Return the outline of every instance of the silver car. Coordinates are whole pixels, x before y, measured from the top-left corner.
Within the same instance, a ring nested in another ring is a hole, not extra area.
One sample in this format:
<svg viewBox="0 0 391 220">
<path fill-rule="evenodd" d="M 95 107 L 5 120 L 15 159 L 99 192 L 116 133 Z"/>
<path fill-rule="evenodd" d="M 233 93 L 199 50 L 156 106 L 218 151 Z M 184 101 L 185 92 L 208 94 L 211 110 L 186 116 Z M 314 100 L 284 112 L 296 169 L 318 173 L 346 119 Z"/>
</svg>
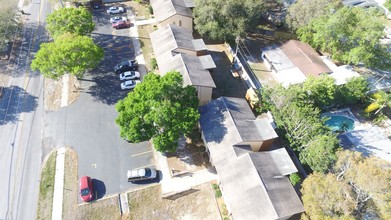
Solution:
<svg viewBox="0 0 391 220">
<path fill-rule="evenodd" d="M 122 73 L 121 72 L 120 77 L 119 75 L 121 82 L 122 80 L 126 80 L 139 79 L 140 77 L 140 73 L 137 71 L 127 71 Z"/>
<path fill-rule="evenodd" d="M 112 6 L 114 7 L 110 7 L 107 11 L 108 14 L 115 14 L 124 13 L 125 11 L 126 10 L 122 7 L 118 7 Z"/>
<path fill-rule="evenodd" d="M 121 17 L 118 16 L 110 18 L 110 23 L 115 23 L 119 21 L 124 21 L 129 20 L 125 17 Z"/>
<path fill-rule="evenodd" d="M 130 80 L 126 81 L 122 83 L 121 84 L 121 89 L 124 90 L 134 89 L 135 88 L 137 84 L 141 83 L 141 81 L 139 80 Z"/>
<path fill-rule="evenodd" d="M 145 180 L 151 180 L 156 178 L 157 176 L 157 170 L 153 168 L 141 168 L 143 169 L 129 170 L 128 169 L 127 173 L 128 182 L 135 182 Z"/>
</svg>

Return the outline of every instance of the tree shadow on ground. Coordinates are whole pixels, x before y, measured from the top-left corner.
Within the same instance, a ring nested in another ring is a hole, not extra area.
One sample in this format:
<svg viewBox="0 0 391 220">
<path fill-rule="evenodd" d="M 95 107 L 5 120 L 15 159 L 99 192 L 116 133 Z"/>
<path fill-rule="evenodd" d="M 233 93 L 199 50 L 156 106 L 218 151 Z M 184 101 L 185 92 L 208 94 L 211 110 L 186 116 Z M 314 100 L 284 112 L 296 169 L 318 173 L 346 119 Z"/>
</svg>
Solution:
<svg viewBox="0 0 391 220">
<path fill-rule="evenodd" d="M 216 65 L 216 69 L 214 69 L 211 75 L 216 85 L 216 89 L 213 89 L 212 98 L 216 99 L 222 96 L 235 97 L 244 98 L 247 90 L 247 88 L 243 80 L 239 78 L 238 79 L 234 78 L 230 71 L 231 66 L 231 62 L 225 52 L 209 51 L 209 53 L 212 57 Z"/>
<path fill-rule="evenodd" d="M 37 97 L 33 96 L 29 94 L 22 88 L 18 86 L 12 86 L 10 87 L 4 87 L 2 92 L 2 96 L 0 100 L 0 125 L 11 123 L 15 123 L 19 119 L 19 115 L 23 112 L 30 112 L 34 111 L 37 107 Z"/>
</svg>

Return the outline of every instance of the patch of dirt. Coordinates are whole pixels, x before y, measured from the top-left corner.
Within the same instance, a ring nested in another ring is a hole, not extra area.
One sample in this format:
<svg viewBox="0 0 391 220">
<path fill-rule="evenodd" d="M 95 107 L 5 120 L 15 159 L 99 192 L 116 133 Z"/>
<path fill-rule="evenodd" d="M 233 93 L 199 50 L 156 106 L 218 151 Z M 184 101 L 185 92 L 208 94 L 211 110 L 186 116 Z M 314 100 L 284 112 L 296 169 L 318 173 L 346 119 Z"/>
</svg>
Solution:
<svg viewBox="0 0 391 220">
<path fill-rule="evenodd" d="M 176 219 L 199 220 L 197 219 L 210 220 L 221 219 L 214 197 L 213 190 L 209 182 L 195 187 L 193 192 L 175 200 L 165 199 L 161 198 L 161 189 L 160 185 L 157 185 L 128 193 L 130 212 L 127 219 L 147 220 L 162 219 Z"/>
<path fill-rule="evenodd" d="M 45 78 L 45 80 L 44 87 L 45 85 L 44 94 L 45 99 L 44 104 L 45 110 L 50 111 L 55 111 L 59 109 L 60 109 L 61 105 L 62 91 L 63 85 L 63 78 L 56 80 Z M 75 76 L 71 75 L 69 75 L 68 88 L 68 106 L 72 103 L 79 97 L 80 93 L 79 91 L 80 83 Z"/>
<path fill-rule="evenodd" d="M 75 76 L 71 75 L 69 77 L 68 95 L 68 105 L 69 105 L 75 101 L 80 95 L 79 89 L 80 87 L 80 82 Z"/>
<path fill-rule="evenodd" d="M 172 172 L 176 172 L 187 171 L 192 172 L 204 169 L 210 167 L 209 159 L 208 155 L 205 151 L 205 147 L 202 140 L 200 136 L 199 129 L 193 131 L 193 133 L 187 138 L 183 137 L 179 140 L 179 144 L 176 153 L 168 153 L 166 154 L 169 167 Z"/>
<path fill-rule="evenodd" d="M 44 106 L 45 110 L 50 111 L 54 111 L 59 109 L 61 105 L 61 94 L 63 83 L 62 85 L 62 80 L 55 80 L 47 78 L 45 80 L 44 87 L 45 85 L 44 92 Z"/>
<path fill-rule="evenodd" d="M 75 219 L 74 215 L 77 211 L 78 195 L 78 160 L 77 156 L 76 151 L 69 149 L 65 152 L 65 156 L 64 169 L 65 169 L 64 176 L 64 182 L 63 205 L 63 220 L 71 220 Z"/>
</svg>

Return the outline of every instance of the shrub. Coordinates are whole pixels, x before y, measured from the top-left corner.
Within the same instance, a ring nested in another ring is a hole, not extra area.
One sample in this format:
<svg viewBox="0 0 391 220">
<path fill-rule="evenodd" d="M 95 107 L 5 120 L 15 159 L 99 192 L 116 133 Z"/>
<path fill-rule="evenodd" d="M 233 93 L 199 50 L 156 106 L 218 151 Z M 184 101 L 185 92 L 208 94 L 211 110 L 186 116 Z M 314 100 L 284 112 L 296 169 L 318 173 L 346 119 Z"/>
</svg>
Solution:
<svg viewBox="0 0 391 220">
<path fill-rule="evenodd" d="M 151 14 L 153 14 L 153 9 L 151 5 L 149 5 L 148 8 L 148 12 Z"/>
<path fill-rule="evenodd" d="M 150 62 L 151 62 L 151 66 L 152 70 L 156 70 L 157 68 L 158 67 L 156 58 L 152 58 Z"/>
<path fill-rule="evenodd" d="M 296 173 L 294 173 L 289 176 L 290 182 L 291 182 L 293 186 L 297 185 L 301 180 L 300 176 Z"/>
</svg>

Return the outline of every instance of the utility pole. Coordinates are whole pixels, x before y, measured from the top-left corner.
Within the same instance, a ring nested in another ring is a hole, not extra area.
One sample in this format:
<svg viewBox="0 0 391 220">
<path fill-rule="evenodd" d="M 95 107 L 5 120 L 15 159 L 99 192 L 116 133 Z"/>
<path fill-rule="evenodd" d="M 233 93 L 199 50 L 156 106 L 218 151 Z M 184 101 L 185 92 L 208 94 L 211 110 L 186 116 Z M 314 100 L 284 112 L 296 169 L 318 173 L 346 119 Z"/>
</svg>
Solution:
<svg viewBox="0 0 391 220">
<path fill-rule="evenodd" d="M 233 59 L 233 63 L 234 65 L 237 58 L 238 46 L 240 40 L 240 36 L 237 36 L 235 40 L 236 44 L 236 47 Z"/>
</svg>

